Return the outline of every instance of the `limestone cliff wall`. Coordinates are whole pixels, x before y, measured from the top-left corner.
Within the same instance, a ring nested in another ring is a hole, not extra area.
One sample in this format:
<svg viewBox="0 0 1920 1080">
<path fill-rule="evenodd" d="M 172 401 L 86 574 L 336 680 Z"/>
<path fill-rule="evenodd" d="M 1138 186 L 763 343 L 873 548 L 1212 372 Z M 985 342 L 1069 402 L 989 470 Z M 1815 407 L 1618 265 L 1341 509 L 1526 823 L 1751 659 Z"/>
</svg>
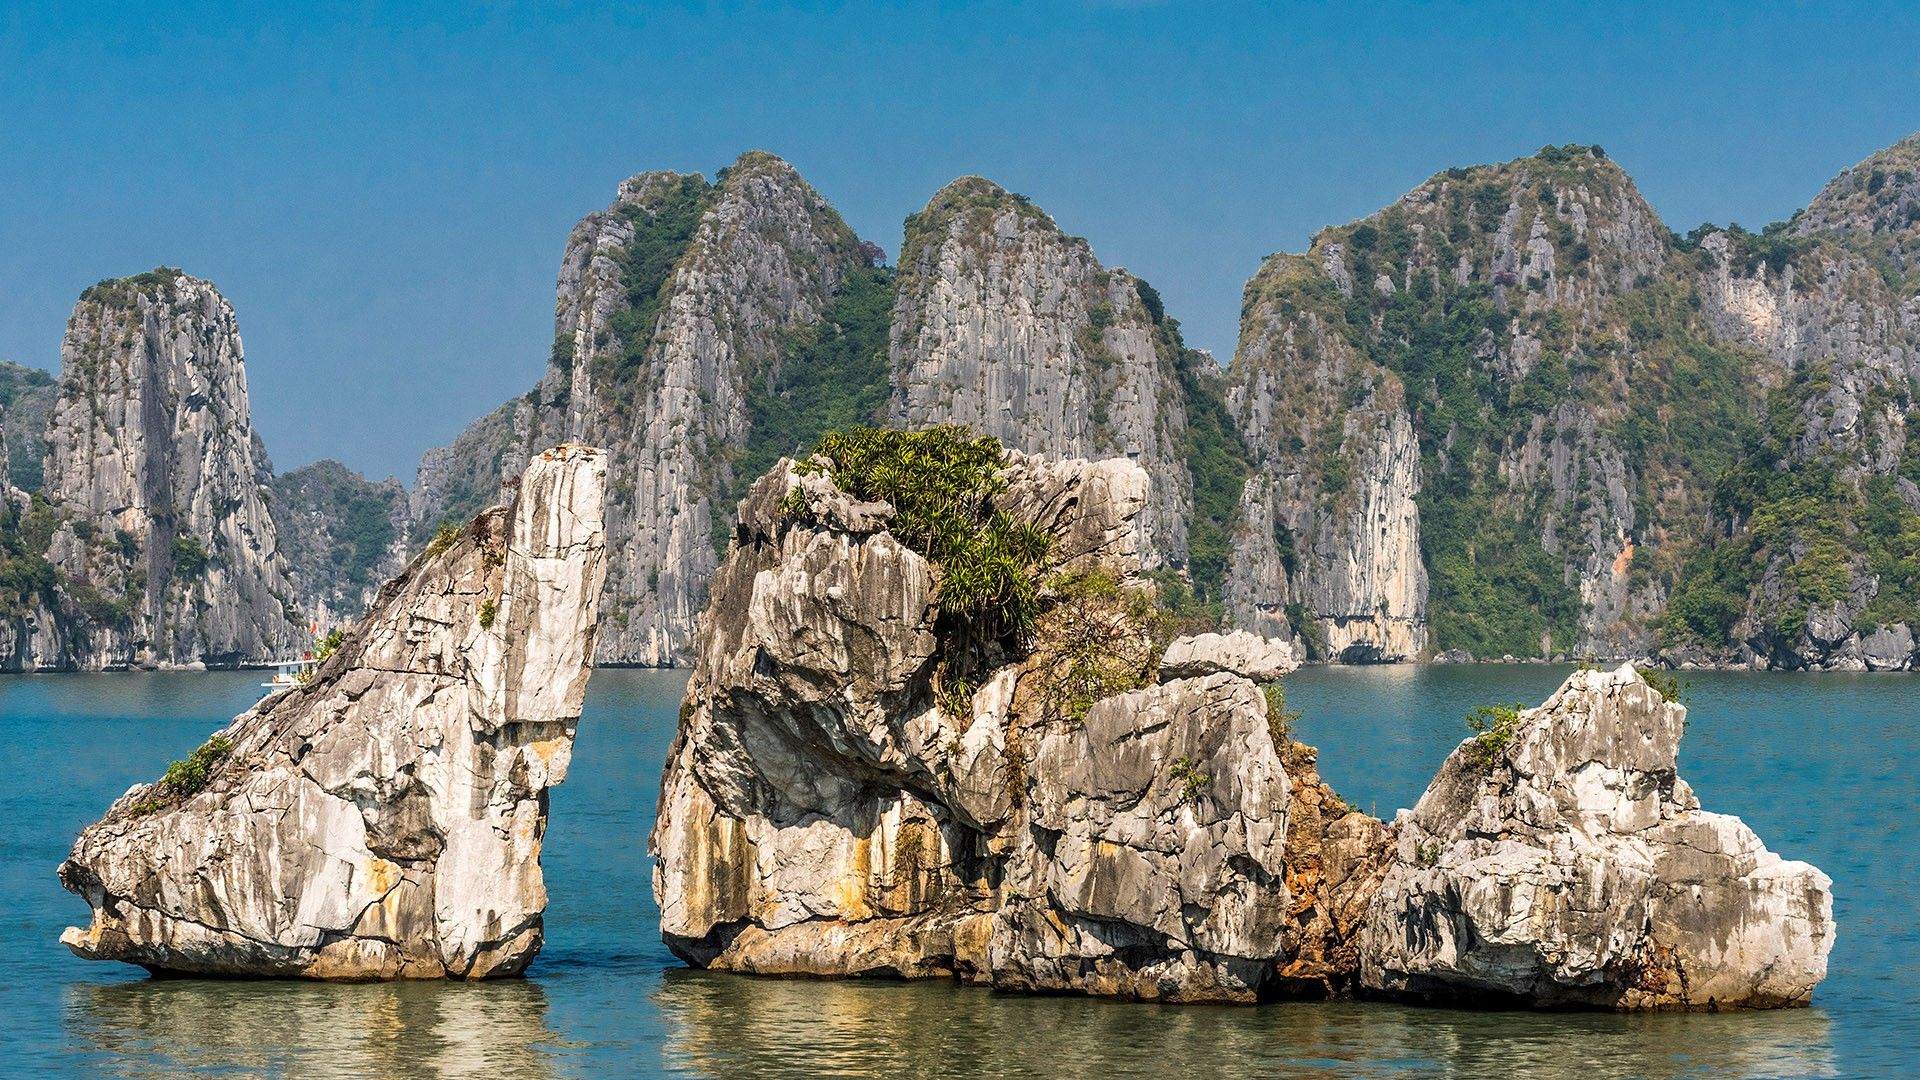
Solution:
<svg viewBox="0 0 1920 1080">
<path fill-rule="evenodd" d="M 1077 458 L 1123 455 L 1145 467 L 1153 485 L 1142 526 L 1149 565 L 1185 564 L 1192 492 L 1182 445 L 1188 414 L 1170 345 L 1132 274 L 1103 267 L 1085 240 L 1065 234 L 1046 213 L 1024 198 L 976 176 L 947 184 L 908 223 L 891 330 L 892 420 L 911 429 L 947 422 L 965 424 L 1025 453 Z"/>
<path fill-rule="evenodd" d="M 684 661 L 741 493 L 730 464 L 745 440 L 749 419 L 745 396 L 748 379 L 776 361 L 789 334 L 816 321 L 848 270 L 863 263 L 856 236 L 784 160 L 758 152 L 745 155 L 710 184 L 698 176 L 646 172 L 623 183 L 613 205 L 584 219 L 570 235 L 557 284 L 555 349 L 546 377 L 532 393 L 473 426 L 449 451 L 430 453 L 422 464 L 414 505 L 418 521 L 437 521 L 453 507 L 482 500 L 525 459 L 526 448 L 562 437 L 605 446 L 615 463 L 609 480 L 607 618 L 597 654 L 603 663 L 666 665 Z"/>
<path fill-rule="evenodd" d="M 274 476 L 269 484 L 272 515 L 289 572 L 295 604 L 304 617 L 329 628 L 353 621 L 371 605 L 383 583 L 403 570 L 413 549 L 414 528 L 408 493 L 396 479 L 374 482 L 330 459 Z"/>
<path fill-rule="evenodd" d="M 1417 659 L 1427 648 L 1427 583 L 1419 532 L 1420 455 L 1398 379 L 1363 356 L 1325 323 L 1310 316 L 1296 323 L 1269 306 L 1250 285 L 1251 307 L 1228 401 L 1254 461 L 1228 568 L 1227 598 L 1233 618 L 1261 633 L 1301 640 L 1320 656 L 1353 661 Z"/>
<path fill-rule="evenodd" d="M 71 665 L 85 668 L 266 662 L 284 657 L 304 636 L 264 486 L 269 470 L 250 424 L 243 353 L 233 309 L 211 284 L 172 270 L 95 285 L 76 304 L 62 348 L 62 372 L 47 422 L 43 493 L 64 519 L 46 553 L 68 587 L 98 598 L 99 632 L 75 637 Z"/>
</svg>

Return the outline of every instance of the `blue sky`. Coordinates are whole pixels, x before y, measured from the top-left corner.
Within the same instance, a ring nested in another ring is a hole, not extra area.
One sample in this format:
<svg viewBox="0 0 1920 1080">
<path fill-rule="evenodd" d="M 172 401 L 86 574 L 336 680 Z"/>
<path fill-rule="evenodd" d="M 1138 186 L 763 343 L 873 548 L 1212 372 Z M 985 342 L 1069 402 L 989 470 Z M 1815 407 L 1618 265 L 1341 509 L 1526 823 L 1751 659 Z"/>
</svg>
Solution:
<svg viewBox="0 0 1920 1080">
<path fill-rule="evenodd" d="M 1154 281 L 1196 345 L 1232 353 L 1242 285 L 1266 252 L 1300 249 L 1318 227 L 1368 214 L 1443 167 L 1518 157 L 1550 142 L 1599 143 L 1630 172 L 1670 226 L 1736 220 L 1754 227 L 1800 208 L 1834 172 L 1920 127 L 1920 12 L 1893 5 L 1276 5 L 1132 3 L 882 5 L 308 5 L 279 14 L 188 0 L 163 5 L 45 4 L 0 8 L 0 356 L 53 369 L 71 302 L 91 282 L 168 263 L 215 281 L 236 306 L 245 340 L 255 420 L 281 470 L 325 457 L 410 482 L 419 453 L 536 381 L 551 340 L 554 277 L 568 228 L 636 171 L 664 168 L 711 173 L 750 147 L 784 155 L 867 237 L 894 251 L 903 219 L 949 178 L 975 172 L 1031 196 L 1103 258 Z"/>
</svg>

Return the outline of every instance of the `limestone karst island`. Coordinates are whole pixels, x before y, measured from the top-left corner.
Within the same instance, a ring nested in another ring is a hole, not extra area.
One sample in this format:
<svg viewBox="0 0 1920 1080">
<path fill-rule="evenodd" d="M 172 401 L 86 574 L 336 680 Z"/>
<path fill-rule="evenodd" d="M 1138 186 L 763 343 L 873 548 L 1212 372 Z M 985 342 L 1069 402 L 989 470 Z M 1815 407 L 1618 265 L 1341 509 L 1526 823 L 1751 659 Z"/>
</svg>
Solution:
<svg viewBox="0 0 1920 1080">
<path fill-rule="evenodd" d="M 0 996 L 0 1075 L 299 1077 L 1836 1077 L 1920 1075 L 1914 887 L 1920 868 L 1920 202 L 1920 12 L 1827 8 L 1540 11 L 1498 4 L 1357 8 L 1167 2 L 671 7 L 583 4 L 30 10 L 0 34 L 9 146 L 0 224 L 0 710 L 8 740 L 0 898 L 14 929 Z"/>
</svg>

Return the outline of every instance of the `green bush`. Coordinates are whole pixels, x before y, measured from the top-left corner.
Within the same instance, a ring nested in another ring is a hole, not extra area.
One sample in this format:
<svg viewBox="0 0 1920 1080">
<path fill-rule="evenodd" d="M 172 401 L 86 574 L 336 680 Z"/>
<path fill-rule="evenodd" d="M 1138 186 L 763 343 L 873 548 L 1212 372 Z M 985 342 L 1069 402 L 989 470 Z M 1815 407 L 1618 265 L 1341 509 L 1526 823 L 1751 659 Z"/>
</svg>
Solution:
<svg viewBox="0 0 1920 1080">
<path fill-rule="evenodd" d="M 1192 635 L 1219 631 L 1225 623 L 1225 608 L 1219 601 L 1204 598 L 1199 591 L 1176 571 L 1168 567 L 1145 572 L 1143 576 L 1154 585 L 1154 600 L 1163 618 L 1171 620 L 1173 636 Z"/>
<path fill-rule="evenodd" d="M 1691 683 L 1677 672 L 1661 668 L 1635 668 L 1640 677 L 1668 703 L 1686 704 L 1690 698 Z"/>
<path fill-rule="evenodd" d="M 1157 607 L 1151 591 L 1127 585 L 1109 571 L 1097 570 L 1056 577 L 1046 583 L 1052 601 L 1035 625 L 1034 652 L 1041 660 L 1036 672 L 1041 684 L 1039 696 L 1047 720 L 1080 724 L 1096 701 L 1153 684 L 1159 659 L 1171 634 L 1171 616 Z"/>
<path fill-rule="evenodd" d="M 1037 573 L 1051 542 L 1044 531 L 991 509 L 991 499 L 1006 487 L 1000 473 L 1005 453 L 998 441 L 952 424 L 915 432 L 859 427 L 826 435 L 809 456 L 824 457 L 836 486 L 859 499 L 888 501 L 896 510 L 889 530 L 903 544 L 932 561 L 940 570 L 937 598 L 941 616 L 969 624 L 986 638 L 1031 636 L 1041 605 Z M 804 473 L 818 467 L 810 461 L 799 466 Z"/>
<path fill-rule="evenodd" d="M 189 797 L 205 789 L 210 780 L 213 767 L 231 751 L 233 745 L 223 737 L 214 736 L 184 759 L 171 762 L 159 784 L 164 793 L 176 799 Z"/>
<path fill-rule="evenodd" d="M 1169 778 L 1178 786 L 1180 799 L 1184 802 L 1197 802 L 1204 795 L 1212 779 L 1210 775 L 1199 771 L 1196 762 L 1189 757 L 1181 756 L 1173 761 L 1169 769 Z"/>
<path fill-rule="evenodd" d="M 177 537 L 172 541 L 171 550 L 176 574 L 183 577 L 195 577 L 203 574 L 210 562 L 210 552 L 196 540 L 189 537 Z"/>
<path fill-rule="evenodd" d="M 1511 705 L 1479 706 L 1469 711 L 1465 718 L 1466 726 L 1476 734 L 1466 745 L 1466 760 L 1470 766 L 1484 772 L 1490 771 L 1502 761 L 1517 732 L 1523 706 L 1517 703 Z"/>
<path fill-rule="evenodd" d="M 426 549 L 426 555 L 430 557 L 436 556 L 452 548 L 459 540 L 461 532 L 460 526 L 449 524 L 440 527 Z"/>
<path fill-rule="evenodd" d="M 497 608 L 494 600 L 490 598 L 483 601 L 478 608 L 478 622 L 482 629 L 489 629 L 495 620 Z"/>
</svg>

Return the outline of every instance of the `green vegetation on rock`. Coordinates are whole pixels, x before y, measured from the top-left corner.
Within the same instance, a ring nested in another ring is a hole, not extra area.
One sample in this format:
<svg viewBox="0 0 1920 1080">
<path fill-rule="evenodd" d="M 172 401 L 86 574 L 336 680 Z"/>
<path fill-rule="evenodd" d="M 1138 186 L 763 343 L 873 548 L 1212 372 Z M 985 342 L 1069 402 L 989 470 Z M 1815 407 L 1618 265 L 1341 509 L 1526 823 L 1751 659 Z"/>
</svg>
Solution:
<svg viewBox="0 0 1920 1080">
<path fill-rule="evenodd" d="M 158 785 L 166 794 L 175 798 L 185 798 L 204 790 L 210 781 L 213 767 L 232 750 L 232 743 L 220 736 L 214 736 L 184 759 L 171 762 Z"/>
<path fill-rule="evenodd" d="M 1167 613 L 1157 607 L 1151 590 L 1129 586 L 1109 570 L 1094 570 L 1059 576 L 1047 582 L 1050 604 L 1038 621 L 1033 650 L 1042 660 L 1035 670 L 1041 685 L 1039 696 L 1046 719 L 1079 724 L 1097 701 L 1153 684 L 1159 660 L 1172 635 Z"/>
<path fill-rule="evenodd" d="M 6 361 L 0 361 L 0 429 L 5 431 L 5 480 L 29 494 L 38 491 L 43 483 L 44 434 L 49 408 L 56 392 L 53 376 L 48 372 Z"/>
<path fill-rule="evenodd" d="M 211 561 L 211 556 L 205 546 L 193 538 L 183 536 L 174 538 L 170 549 L 173 561 L 174 571 L 179 577 L 197 577 L 204 573 Z"/>
<path fill-rule="evenodd" d="M 826 435 L 809 455 L 827 458 L 835 485 L 859 499 L 888 501 L 896 510 L 889 531 L 906 546 L 931 560 L 940 570 L 938 601 L 943 618 L 968 624 L 979 638 L 1026 637 L 1032 633 L 1041 605 L 1038 574 L 1050 541 L 1045 532 L 991 508 L 991 499 L 1006 488 L 1001 472 L 1006 452 L 998 441 L 951 424 L 914 432 L 862 427 Z M 817 467 L 808 461 L 798 466 L 804 473 Z"/>
<path fill-rule="evenodd" d="M 36 599 L 51 603 L 60 579 L 55 567 L 45 556 L 61 517 L 43 497 L 31 497 L 25 510 L 10 500 L 0 500 L 0 614 L 21 615 L 30 612 Z"/>
<path fill-rule="evenodd" d="M 1832 386 L 1828 366 L 1817 363 L 1799 371 L 1769 397 L 1765 422 L 1751 431 L 1743 453 L 1720 477 L 1713 490 L 1713 512 L 1722 529 L 1716 539 L 1696 552 L 1677 581 L 1660 629 L 1665 642 L 1724 648 L 1734 643 L 1734 631 L 1742 618 L 1751 618 L 1749 631 L 1763 648 L 1792 649 L 1804 639 L 1811 610 L 1847 601 L 1857 574 L 1863 571 L 1877 577 L 1876 592 L 1862 613 L 1863 630 L 1899 622 L 1920 626 L 1920 515 L 1900 497 L 1894 475 L 1854 478 L 1830 452 L 1807 454 L 1799 447 L 1808 419 Z M 1769 571 L 1777 571 L 1781 590 L 1763 594 L 1758 586 Z"/>
<path fill-rule="evenodd" d="M 817 324 L 792 333 L 778 361 L 749 380 L 750 430 L 735 473 L 748 478 L 761 476 L 782 456 L 796 457 L 828 432 L 878 423 L 888 398 L 888 329 L 894 297 L 894 272 L 882 266 L 851 271 Z"/>
<path fill-rule="evenodd" d="M 698 173 L 678 177 L 659 200 L 645 205 L 625 203 L 617 211 L 633 226 L 634 236 L 619 255 L 627 304 L 611 318 L 609 327 L 620 347 L 601 351 L 593 357 L 593 377 L 603 385 L 616 385 L 634 377 L 642 368 L 660 313 L 660 307 L 677 262 L 685 251 L 713 198 L 713 189 Z"/>
<path fill-rule="evenodd" d="M 1483 772 L 1490 771 L 1503 760 L 1517 733 L 1524 706 L 1517 703 L 1510 705 L 1478 706 L 1469 711 L 1465 718 L 1466 726 L 1475 734 L 1465 745 L 1466 762 L 1472 767 Z"/>
</svg>

